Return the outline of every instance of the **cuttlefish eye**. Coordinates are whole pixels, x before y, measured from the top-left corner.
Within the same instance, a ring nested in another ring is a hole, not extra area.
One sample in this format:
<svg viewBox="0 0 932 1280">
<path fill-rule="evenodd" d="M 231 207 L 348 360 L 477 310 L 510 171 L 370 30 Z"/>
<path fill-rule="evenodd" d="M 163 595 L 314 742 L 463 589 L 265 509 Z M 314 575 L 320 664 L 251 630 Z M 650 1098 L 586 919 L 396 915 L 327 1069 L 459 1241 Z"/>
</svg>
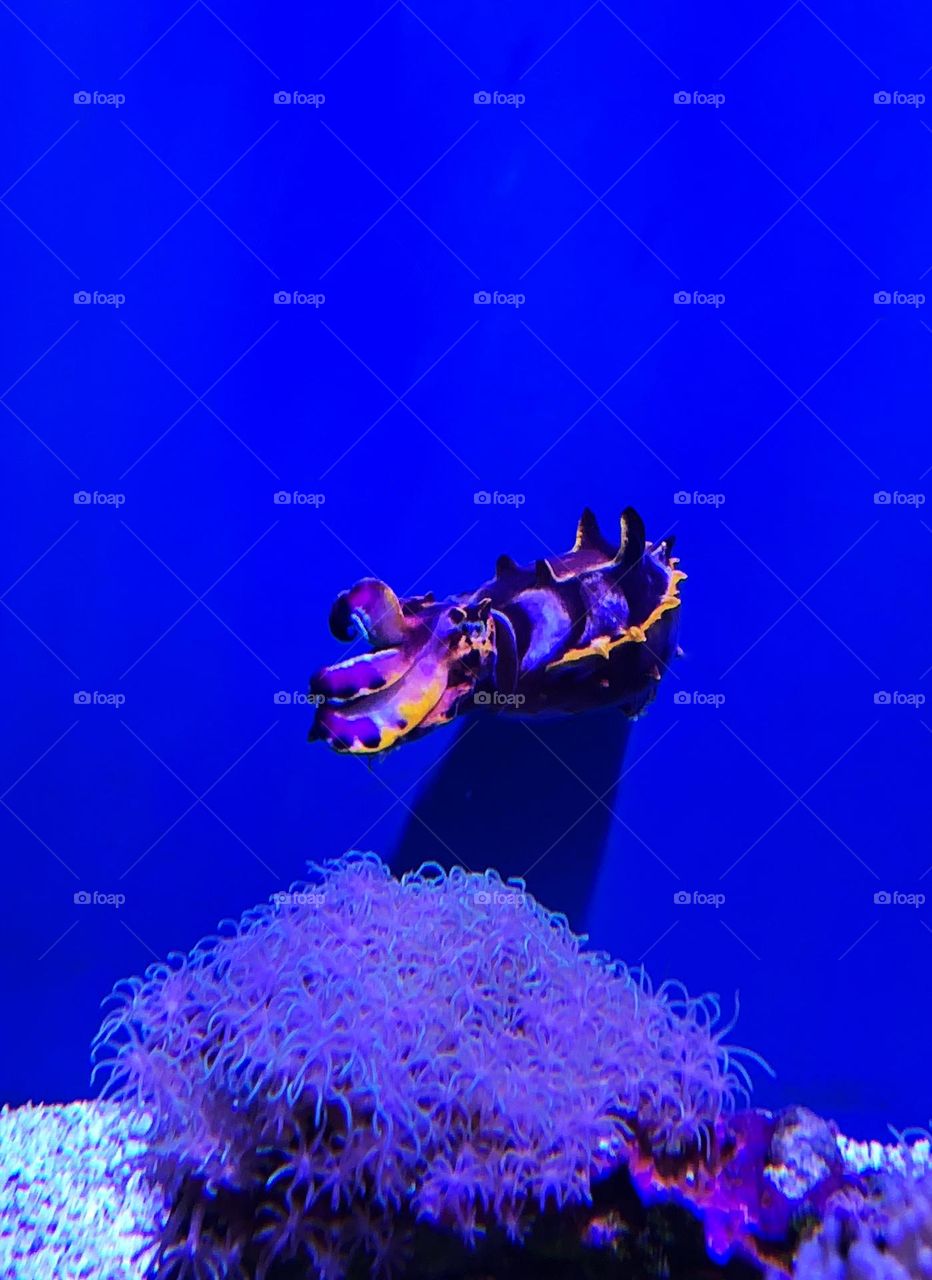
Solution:
<svg viewBox="0 0 932 1280">
<path fill-rule="evenodd" d="M 338 597 L 333 606 L 329 618 L 329 623 L 332 634 L 338 639 L 348 642 L 359 637 L 368 638 L 368 628 L 365 616 L 359 609 L 353 608 L 349 592 L 344 592 Z"/>
<path fill-rule="evenodd" d="M 448 616 L 449 620 L 461 635 L 472 641 L 480 641 L 488 635 L 488 622 L 481 614 L 477 617 L 473 609 L 466 610 L 458 606 L 455 606 L 449 610 Z"/>
<path fill-rule="evenodd" d="M 376 647 L 398 642 L 404 634 L 405 625 L 400 604 L 396 595 L 386 584 L 376 579 L 362 579 L 349 590 L 340 594 L 332 608 L 329 619 L 331 631 L 339 640 L 350 641 L 359 637 Z"/>
</svg>

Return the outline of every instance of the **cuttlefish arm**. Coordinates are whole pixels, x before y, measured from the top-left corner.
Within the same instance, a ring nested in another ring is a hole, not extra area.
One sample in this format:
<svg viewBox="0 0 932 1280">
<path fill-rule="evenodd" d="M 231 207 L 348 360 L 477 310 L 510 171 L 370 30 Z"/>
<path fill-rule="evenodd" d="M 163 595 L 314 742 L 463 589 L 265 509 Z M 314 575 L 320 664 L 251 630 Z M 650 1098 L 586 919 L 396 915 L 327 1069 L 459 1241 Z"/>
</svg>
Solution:
<svg viewBox="0 0 932 1280">
<path fill-rule="evenodd" d="M 314 676 L 311 682 L 311 693 L 319 697 L 343 701 L 374 693 L 398 683 L 411 669 L 413 656 L 406 647 L 383 649 L 351 657 L 323 669 Z"/>
<path fill-rule="evenodd" d="M 346 641 L 361 641 L 371 646 L 371 651 L 355 655 L 320 670 L 312 679 L 310 692 L 317 697 L 342 701 L 373 693 L 396 683 L 410 670 L 418 651 L 430 637 L 430 631 L 423 619 L 406 616 L 396 595 L 387 585 L 375 579 L 366 578 L 337 598 L 330 615 L 330 629 L 337 638 Z"/>
<path fill-rule="evenodd" d="M 318 711 L 311 737 L 322 739 L 337 750 L 362 754 L 369 754 L 386 750 L 418 728 L 446 694 L 448 684 L 446 668 L 435 649 L 431 648 L 389 687 L 378 692 L 356 697 L 341 704 L 327 702 Z"/>
<path fill-rule="evenodd" d="M 361 754 L 383 752 L 402 740 L 453 718 L 491 662 L 492 648 L 489 600 L 464 607 L 454 603 L 437 604 L 422 600 L 410 616 L 401 612 L 379 630 L 380 638 L 403 631 L 402 644 L 354 657 L 321 670 L 312 680 L 311 689 L 324 704 L 319 705 L 310 738 L 323 740 L 339 751 Z M 358 594 L 384 603 L 385 595 L 374 591 L 371 579 Z M 357 587 L 348 593 L 347 606 L 356 606 Z M 341 610 L 339 624 L 354 611 L 348 607 Z"/>
</svg>

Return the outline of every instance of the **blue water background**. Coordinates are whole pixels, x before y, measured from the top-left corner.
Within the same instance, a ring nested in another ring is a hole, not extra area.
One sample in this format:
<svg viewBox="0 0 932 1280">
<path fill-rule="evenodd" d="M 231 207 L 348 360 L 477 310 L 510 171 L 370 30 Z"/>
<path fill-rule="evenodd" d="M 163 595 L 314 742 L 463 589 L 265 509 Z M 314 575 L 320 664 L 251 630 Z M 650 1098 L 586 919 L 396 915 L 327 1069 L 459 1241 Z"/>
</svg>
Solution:
<svg viewBox="0 0 932 1280">
<path fill-rule="evenodd" d="M 762 1105 L 805 1101 L 861 1135 L 928 1121 L 930 909 L 874 895 L 929 895 L 929 567 L 931 307 L 932 107 L 907 97 L 932 92 L 932 16 L 919 4 L 668 5 L 435 3 L 258 6 L 238 1 L 68 7 L 18 0 L 3 9 L 3 463 L 2 894 L 4 1043 L 0 1098 L 68 1099 L 88 1092 L 87 1046 L 111 982 L 194 940 L 302 875 L 305 862 L 357 847 L 515 873 L 613 955 L 742 1005 L 735 1037 L 769 1059 L 778 1078 L 758 1077 Z M 585 503 L 614 535 L 622 506 L 636 505 L 652 538 L 675 532 L 683 566 L 682 659 L 626 742 L 619 718 L 595 717 L 560 730 L 491 725 L 439 732 L 371 768 L 308 743 L 307 675 L 341 653 L 326 624 L 332 598 L 366 572 L 404 591 L 472 589 L 505 551 L 524 561 L 568 547 Z M 324 296 L 323 303 L 275 304 L 277 291 Z M 121 907 L 76 902 L 82 893 L 123 895 Z M 274 503 L 278 492 L 323 495 L 323 502 Z M 80 291 L 124 300 L 74 302 Z M 476 303 L 485 290 L 517 299 Z"/>
</svg>

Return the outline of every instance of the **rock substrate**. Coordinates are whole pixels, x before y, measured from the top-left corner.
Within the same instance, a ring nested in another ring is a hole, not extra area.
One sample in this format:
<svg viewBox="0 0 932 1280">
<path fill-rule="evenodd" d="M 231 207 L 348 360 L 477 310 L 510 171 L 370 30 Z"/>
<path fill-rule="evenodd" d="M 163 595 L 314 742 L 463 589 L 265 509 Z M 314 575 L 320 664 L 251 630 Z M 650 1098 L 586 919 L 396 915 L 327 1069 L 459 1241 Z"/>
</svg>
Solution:
<svg viewBox="0 0 932 1280">
<path fill-rule="evenodd" d="M 141 1280 L 151 1257 L 162 1214 L 161 1198 L 134 1163 L 145 1150 L 146 1120 L 130 1119 L 116 1105 L 99 1102 L 77 1102 L 66 1105 L 30 1105 L 0 1110 L 0 1280 Z"/>
</svg>

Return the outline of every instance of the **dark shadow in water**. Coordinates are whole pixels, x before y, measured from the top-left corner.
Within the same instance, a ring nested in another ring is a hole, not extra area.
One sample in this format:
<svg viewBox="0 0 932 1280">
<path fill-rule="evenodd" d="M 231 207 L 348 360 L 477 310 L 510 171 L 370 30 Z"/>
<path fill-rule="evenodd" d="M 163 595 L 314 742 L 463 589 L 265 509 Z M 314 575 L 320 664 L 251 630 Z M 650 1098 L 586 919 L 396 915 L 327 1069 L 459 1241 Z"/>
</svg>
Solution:
<svg viewBox="0 0 932 1280">
<path fill-rule="evenodd" d="M 390 861 L 397 874 L 431 860 L 450 867 L 457 859 L 474 872 L 494 866 L 504 878 L 515 875 L 526 878 L 529 890 L 548 907 L 565 913 L 575 931 L 583 927 L 602 856 L 631 725 L 620 711 L 611 710 L 557 719 L 520 721 L 504 717 L 478 716 L 462 725 L 457 742 L 426 777 Z"/>
</svg>

